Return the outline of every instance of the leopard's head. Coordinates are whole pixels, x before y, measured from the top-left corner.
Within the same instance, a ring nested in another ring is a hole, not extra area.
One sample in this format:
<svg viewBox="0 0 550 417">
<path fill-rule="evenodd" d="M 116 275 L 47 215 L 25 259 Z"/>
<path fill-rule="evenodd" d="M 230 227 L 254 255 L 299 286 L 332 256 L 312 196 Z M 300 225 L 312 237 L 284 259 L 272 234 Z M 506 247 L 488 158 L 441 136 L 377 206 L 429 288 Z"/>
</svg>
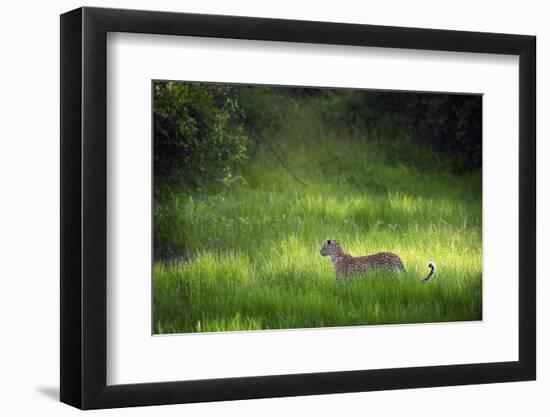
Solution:
<svg viewBox="0 0 550 417">
<path fill-rule="evenodd" d="M 328 239 L 324 241 L 320 251 L 321 256 L 327 256 L 334 255 L 341 251 L 341 248 L 339 242 L 334 239 Z"/>
</svg>

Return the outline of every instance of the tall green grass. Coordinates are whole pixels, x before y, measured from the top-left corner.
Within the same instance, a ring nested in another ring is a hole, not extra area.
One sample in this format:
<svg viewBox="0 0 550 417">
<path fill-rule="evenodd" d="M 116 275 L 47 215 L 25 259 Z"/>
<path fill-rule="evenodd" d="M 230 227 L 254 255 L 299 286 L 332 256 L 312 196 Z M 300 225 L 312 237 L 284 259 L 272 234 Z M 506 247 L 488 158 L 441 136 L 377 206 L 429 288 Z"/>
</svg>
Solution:
<svg viewBox="0 0 550 417">
<path fill-rule="evenodd" d="M 373 140 L 365 133 L 350 131 L 323 123 L 313 105 L 304 105 L 289 113 L 283 129 L 263 140 L 277 146 L 270 148 L 264 146 L 247 165 L 241 177 L 226 188 L 176 196 L 155 206 L 156 240 L 177 255 L 177 262 L 156 260 L 153 271 L 154 333 L 174 333 L 430 322 L 480 320 L 482 312 L 481 171 L 459 176 L 451 175 L 448 162 L 430 151 L 408 142 L 405 136 L 394 133 L 383 140 Z M 399 274 L 376 273 L 348 282 L 336 282 L 330 259 L 320 257 L 319 248 L 326 238 L 337 238 L 345 250 L 353 255 L 363 255 L 381 251 L 392 251 L 403 259 L 407 272 Z M 438 270 L 434 279 L 426 286 L 421 283 L 431 259 L 437 264 Z M 287 168 L 280 163 L 281 156 L 287 160 Z"/>
</svg>

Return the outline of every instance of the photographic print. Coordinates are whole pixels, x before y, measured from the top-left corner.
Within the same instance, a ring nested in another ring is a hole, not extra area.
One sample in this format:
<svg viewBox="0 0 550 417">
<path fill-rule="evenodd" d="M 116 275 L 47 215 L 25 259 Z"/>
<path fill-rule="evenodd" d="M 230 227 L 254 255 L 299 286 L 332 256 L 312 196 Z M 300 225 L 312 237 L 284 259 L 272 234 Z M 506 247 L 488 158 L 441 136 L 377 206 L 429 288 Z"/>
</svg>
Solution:
<svg viewBox="0 0 550 417">
<path fill-rule="evenodd" d="M 482 320 L 482 95 L 433 93 L 154 80 L 152 84 L 153 150 L 153 334 L 167 334 L 472 321 Z"/>
</svg>

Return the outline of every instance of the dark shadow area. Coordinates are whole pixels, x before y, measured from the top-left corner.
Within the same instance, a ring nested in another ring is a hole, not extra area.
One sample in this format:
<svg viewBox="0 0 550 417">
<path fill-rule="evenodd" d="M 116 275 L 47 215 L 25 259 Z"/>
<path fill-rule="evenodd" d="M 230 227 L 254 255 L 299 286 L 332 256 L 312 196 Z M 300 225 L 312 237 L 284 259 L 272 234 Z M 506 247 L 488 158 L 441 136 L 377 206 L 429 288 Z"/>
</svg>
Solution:
<svg viewBox="0 0 550 417">
<path fill-rule="evenodd" d="M 60 391 L 59 387 L 55 386 L 45 386 L 43 387 L 36 387 L 36 391 L 51 400 L 58 402 L 60 398 Z"/>
</svg>

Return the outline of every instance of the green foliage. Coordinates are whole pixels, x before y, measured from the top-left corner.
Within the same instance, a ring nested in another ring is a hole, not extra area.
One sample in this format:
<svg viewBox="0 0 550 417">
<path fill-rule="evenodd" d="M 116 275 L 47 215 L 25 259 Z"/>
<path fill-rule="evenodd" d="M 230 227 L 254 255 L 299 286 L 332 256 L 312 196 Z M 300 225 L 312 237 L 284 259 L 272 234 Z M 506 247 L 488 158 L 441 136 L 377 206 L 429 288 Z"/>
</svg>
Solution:
<svg viewBox="0 0 550 417">
<path fill-rule="evenodd" d="M 243 180 L 215 192 L 180 193 L 155 205 L 155 241 L 180 257 L 171 260 L 157 258 L 154 265 L 154 333 L 198 332 L 449 321 L 482 319 L 481 173 L 478 169 L 463 175 L 450 174 L 450 162 L 412 141 L 403 129 L 395 129 L 389 147 L 387 142 L 370 136 L 362 130 L 350 131 L 335 123 L 328 123 L 319 110 L 321 95 L 300 98 L 300 106 L 289 105 L 284 121 L 270 133 L 264 130 L 264 140 L 279 144 L 294 172 L 307 186 L 297 182 L 268 148 L 264 147 L 242 169 Z M 325 238 L 337 238 L 353 256 L 389 250 L 401 255 L 408 272 L 398 275 L 373 274 L 346 284 L 335 282 L 330 259 L 320 257 L 319 248 Z M 428 260 L 434 260 L 438 267 L 436 277 L 426 286 L 419 282 L 427 273 Z"/>
<path fill-rule="evenodd" d="M 243 109 L 243 117 L 247 131 L 252 135 L 257 136 L 276 131 L 282 126 L 290 108 L 289 103 L 290 99 L 289 94 L 289 89 L 285 88 L 262 86 L 240 86 L 237 91 L 237 98 L 241 108 Z"/>
<path fill-rule="evenodd" d="M 474 168 L 480 168 L 482 164 L 482 127 L 481 123 L 482 111 L 482 97 L 477 95 L 421 94 L 414 94 L 414 100 L 408 103 L 409 118 L 408 122 L 414 136 L 421 142 L 429 144 L 435 149 L 454 156 L 457 171 L 465 171 Z"/>
<path fill-rule="evenodd" d="M 482 97 L 477 95 L 410 93 L 371 91 L 342 91 L 326 90 L 327 100 L 323 100 L 321 107 L 327 120 L 352 129 L 366 130 L 378 140 L 382 139 L 391 146 L 392 139 L 401 136 L 405 133 L 409 134 L 413 140 L 443 154 L 453 164 L 452 169 L 458 173 L 480 168 L 482 163 L 481 119 L 482 115 Z"/>
<path fill-rule="evenodd" d="M 212 84 L 158 82 L 153 84 L 154 102 L 154 162 L 155 198 L 167 197 L 173 192 L 198 190 L 207 182 L 212 181 L 224 184 L 232 180 L 247 157 L 247 146 L 249 141 L 242 123 L 241 112 L 232 87 Z"/>
</svg>

